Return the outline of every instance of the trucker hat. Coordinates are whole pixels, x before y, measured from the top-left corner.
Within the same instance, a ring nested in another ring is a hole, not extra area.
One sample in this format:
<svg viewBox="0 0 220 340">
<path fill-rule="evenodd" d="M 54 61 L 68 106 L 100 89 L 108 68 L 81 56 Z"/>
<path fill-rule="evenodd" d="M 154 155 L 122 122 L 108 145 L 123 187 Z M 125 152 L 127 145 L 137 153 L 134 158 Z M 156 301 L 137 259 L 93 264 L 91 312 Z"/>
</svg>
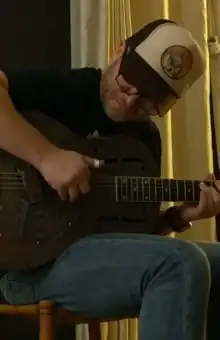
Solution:
<svg viewBox="0 0 220 340">
<path fill-rule="evenodd" d="M 141 96 L 153 104 L 152 107 L 159 112 L 156 113 L 161 116 L 165 115 L 172 107 L 195 82 L 203 73 L 205 69 L 205 59 L 201 48 L 190 32 L 186 29 L 173 21 L 165 19 L 158 19 L 146 25 L 127 39 L 125 51 L 123 55 L 119 72 L 128 83 L 136 87 Z"/>
</svg>

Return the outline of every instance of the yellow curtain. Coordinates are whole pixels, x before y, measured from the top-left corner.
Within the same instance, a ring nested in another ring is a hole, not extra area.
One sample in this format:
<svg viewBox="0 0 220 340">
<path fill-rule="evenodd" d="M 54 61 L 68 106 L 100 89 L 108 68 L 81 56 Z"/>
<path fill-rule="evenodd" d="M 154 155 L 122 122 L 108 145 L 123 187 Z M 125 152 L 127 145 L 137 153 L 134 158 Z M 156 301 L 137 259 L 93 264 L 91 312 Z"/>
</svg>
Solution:
<svg viewBox="0 0 220 340">
<path fill-rule="evenodd" d="M 137 0 L 133 1 L 127 0 L 108 0 L 108 20 L 107 55 L 108 59 L 113 51 L 120 41 L 143 26 L 145 24 L 150 21 L 160 17 L 168 18 L 174 20 L 183 25 L 192 32 L 200 44 L 206 56 L 206 72 L 190 90 L 187 94 L 165 118 L 155 120 L 161 132 L 163 143 L 163 156 L 162 171 L 164 176 L 189 179 L 203 179 L 208 173 L 213 171 L 211 141 L 209 94 L 210 72 L 208 46 L 208 0 L 178 0 L 178 5 L 176 0 Z M 214 240 L 215 236 L 215 222 L 213 218 L 209 220 L 195 222 L 192 229 L 181 235 L 181 238 L 193 240 Z"/>
<path fill-rule="evenodd" d="M 168 0 L 136 0 L 131 3 L 131 19 L 133 32 L 149 21 L 161 17 L 169 18 L 183 25 L 191 31 L 200 44 L 206 56 L 206 72 L 190 90 L 187 94 L 166 117 L 165 119 L 155 119 L 161 132 L 163 143 L 163 161 L 162 170 L 164 176 L 189 179 L 203 179 L 208 173 L 213 171 L 212 160 L 211 138 L 210 117 L 209 96 L 210 70 L 209 66 L 208 39 L 208 0 Z M 192 229 L 179 237 L 184 239 L 197 240 L 215 240 L 215 223 L 214 219 L 210 219 L 203 221 L 195 222 Z"/>
<path fill-rule="evenodd" d="M 107 58 L 107 50 L 106 46 L 107 36 L 107 0 L 70 0 L 70 7 L 71 39 L 71 63 L 73 68 L 82 67 L 99 67 L 103 68 L 106 66 Z"/>
</svg>

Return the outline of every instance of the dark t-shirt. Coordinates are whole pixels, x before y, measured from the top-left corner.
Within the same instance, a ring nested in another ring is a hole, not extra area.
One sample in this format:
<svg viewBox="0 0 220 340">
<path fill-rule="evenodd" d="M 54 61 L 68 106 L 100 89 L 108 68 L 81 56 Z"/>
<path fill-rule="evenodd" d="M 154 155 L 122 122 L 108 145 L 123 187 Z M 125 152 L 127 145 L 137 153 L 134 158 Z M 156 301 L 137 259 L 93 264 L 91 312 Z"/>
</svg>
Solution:
<svg viewBox="0 0 220 340">
<path fill-rule="evenodd" d="M 139 138 L 147 145 L 159 167 L 161 164 L 161 144 L 160 133 L 154 122 L 150 119 L 144 122 L 133 122 L 119 123 L 114 122 L 107 117 L 104 111 L 100 98 L 100 88 L 101 70 L 92 68 L 84 68 L 80 69 L 73 69 L 68 72 L 63 72 L 51 70 L 18 72 L 18 73 L 4 71 L 9 81 L 9 93 L 13 102 L 18 110 L 38 110 L 50 116 L 80 135 L 85 136 L 96 131 L 101 135 L 106 135 L 122 133 L 135 136 Z"/>
</svg>

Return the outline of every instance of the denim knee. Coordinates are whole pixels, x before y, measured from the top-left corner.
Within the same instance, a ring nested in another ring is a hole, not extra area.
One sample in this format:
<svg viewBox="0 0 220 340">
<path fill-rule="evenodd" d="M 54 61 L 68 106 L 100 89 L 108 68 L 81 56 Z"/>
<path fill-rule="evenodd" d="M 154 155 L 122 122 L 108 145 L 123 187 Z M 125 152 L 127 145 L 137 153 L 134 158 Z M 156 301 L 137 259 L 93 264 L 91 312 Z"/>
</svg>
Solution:
<svg viewBox="0 0 220 340">
<path fill-rule="evenodd" d="M 203 286 L 205 290 L 210 289 L 211 283 L 211 273 L 210 264 L 208 258 L 203 250 L 197 245 L 191 242 L 184 241 L 180 240 L 175 240 L 171 248 L 170 253 L 169 260 L 171 267 L 175 263 L 178 268 L 182 271 L 183 279 L 188 280 L 195 280 L 195 282 L 198 282 L 200 287 Z M 176 257 L 174 260 L 174 255 Z"/>
<path fill-rule="evenodd" d="M 211 274 L 210 265 L 207 257 L 204 251 L 200 247 L 193 243 L 185 241 L 179 240 L 174 239 L 166 243 L 166 248 L 161 244 L 161 249 L 159 255 L 154 257 L 155 261 L 152 265 L 153 267 L 150 274 L 145 276 L 146 283 L 145 288 L 148 287 L 150 282 L 154 284 L 157 282 L 163 285 L 165 281 L 175 281 L 177 285 L 182 283 L 188 286 L 192 286 L 196 287 L 197 284 L 197 289 L 201 291 L 201 294 L 205 294 L 210 290 L 211 282 Z"/>
</svg>

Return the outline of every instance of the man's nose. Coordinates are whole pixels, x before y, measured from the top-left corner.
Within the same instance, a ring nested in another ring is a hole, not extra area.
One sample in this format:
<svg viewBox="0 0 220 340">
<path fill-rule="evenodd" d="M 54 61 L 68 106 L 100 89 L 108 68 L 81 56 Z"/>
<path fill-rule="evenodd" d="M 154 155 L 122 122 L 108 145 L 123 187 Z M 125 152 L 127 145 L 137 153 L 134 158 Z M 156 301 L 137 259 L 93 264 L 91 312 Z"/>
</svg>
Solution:
<svg viewBox="0 0 220 340">
<path fill-rule="evenodd" d="M 126 103 L 128 107 L 132 107 L 136 102 L 138 98 L 138 95 L 134 94 L 130 95 L 127 95 L 126 102 Z"/>
</svg>

